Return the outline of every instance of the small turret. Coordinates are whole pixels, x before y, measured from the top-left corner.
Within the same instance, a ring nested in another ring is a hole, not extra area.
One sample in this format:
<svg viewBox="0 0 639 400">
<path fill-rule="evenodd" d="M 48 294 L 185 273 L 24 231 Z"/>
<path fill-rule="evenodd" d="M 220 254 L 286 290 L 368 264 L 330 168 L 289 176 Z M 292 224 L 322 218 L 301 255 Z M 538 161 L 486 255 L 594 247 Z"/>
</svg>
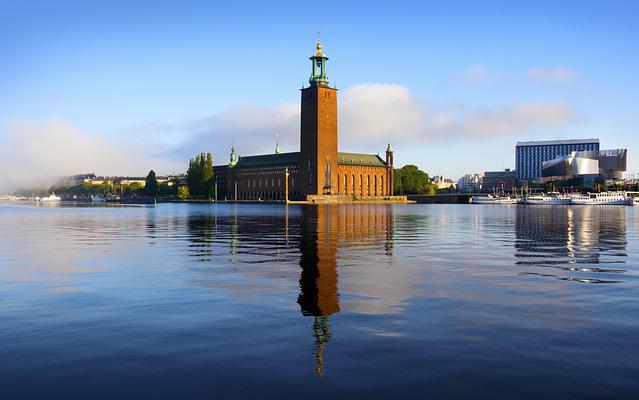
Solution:
<svg viewBox="0 0 639 400">
<path fill-rule="evenodd" d="M 234 146 L 234 142 L 233 144 L 231 150 L 229 161 L 229 167 L 233 167 L 237 164 L 238 158 L 235 152 Z"/>
<path fill-rule="evenodd" d="M 276 136 L 276 141 L 275 154 L 280 154 L 281 152 L 279 144 L 279 136 Z"/>
<path fill-rule="evenodd" d="M 309 82 L 312 86 L 328 86 L 329 82 L 326 73 L 326 62 L 329 58 L 321 51 L 323 47 L 321 43 L 318 38 L 318 41 L 316 47 L 317 50 L 315 54 L 309 58 L 312 62 L 312 73 Z"/>
</svg>

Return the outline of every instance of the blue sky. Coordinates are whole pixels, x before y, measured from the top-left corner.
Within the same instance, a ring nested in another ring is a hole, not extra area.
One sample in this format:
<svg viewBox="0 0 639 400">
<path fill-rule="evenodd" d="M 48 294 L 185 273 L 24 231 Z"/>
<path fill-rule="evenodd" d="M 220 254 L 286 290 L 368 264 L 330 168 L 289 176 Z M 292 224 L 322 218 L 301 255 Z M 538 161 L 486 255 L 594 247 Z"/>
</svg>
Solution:
<svg viewBox="0 0 639 400">
<path fill-rule="evenodd" d="M 629 148 L 628 173 L 639 172 L 637 77 L 639 66 L 639 3 L 631 1 L 441 2 L 236 2 L 229 4 L 190 1 L 170 2 L 81 1 L 9 2 L 0 4 L 0 145 L 0 154 L 14 166 L 9 175 L 29 168 L 33 174 L 91 171 L 101 174 L 142 174 L 152 167 L 161 173 L 182 171 L 196 151 L 211 151 L 217 164 L 226 161 L 233 138 L 241 155 L 272 151 L 277 134 L 285 151 L 297 151 L 299 124 L 299 87 L 307 82 L 310 69 L 308 57 L 313 53 L 317 29 L 323 29 L 322 41 L 329 58 L 328 77 L 339 88 L 340 146 L 344 151 L 382 152 L 389 137 L 393 140 L 397 164 L 414 163 L 432 174 L 441 174 L 456 179 L 463 173 L 514 167 L 514 144 L 520 140 L 600 137 L 603 148 Z"/>
</svg>

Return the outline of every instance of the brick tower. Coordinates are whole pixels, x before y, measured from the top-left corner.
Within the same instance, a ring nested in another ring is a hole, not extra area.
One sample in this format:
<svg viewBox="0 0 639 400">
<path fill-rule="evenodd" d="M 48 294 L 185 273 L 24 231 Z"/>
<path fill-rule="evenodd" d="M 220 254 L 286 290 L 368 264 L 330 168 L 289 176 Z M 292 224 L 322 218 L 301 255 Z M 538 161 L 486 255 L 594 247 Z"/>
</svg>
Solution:
<svg viewBox="0 0 639 400">
<path fill-rule="evenodd" d="M 326 74 L 326 62 L 329 58 L 322 53 L 322 46 L 318 39 L 316 54 L 310 57 L 312 64 L 312 74 L 309 81 L 310 86 L 301 90 L 301 108 L 300 157 L 302 192 L 307 195 L 336 194 L 338 163 L 337 110 L 337 90 L 330 87 Z"/>
</svg>

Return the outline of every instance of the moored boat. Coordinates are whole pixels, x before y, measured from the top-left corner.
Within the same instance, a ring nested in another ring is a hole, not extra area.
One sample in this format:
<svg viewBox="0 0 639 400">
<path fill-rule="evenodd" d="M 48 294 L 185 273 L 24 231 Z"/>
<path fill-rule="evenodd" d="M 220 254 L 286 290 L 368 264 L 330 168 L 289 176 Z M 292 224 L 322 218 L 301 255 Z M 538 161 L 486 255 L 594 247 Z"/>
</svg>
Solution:
<svg viewBox="0 0 639 400">
<path fill-rule="evenodd" d="M 545 194 L 545 193 L 526 196 L 523 203 L 530 205 L 566 205 L 570 204 L 571 200 L 569 196 L 561 194 L 557 192 L 552 192 Z"/>
<path fill-rule="evenodd" d="M 489 194 L 485 196 L 471 196 L 471 203 L 478 204 L 515 204 L 519 201 L 517 199 L 507 196 L 494 196 Z"/>
<path fill-rule="evenodd" d="M 39 202 L 60 202 L 61 200 L 61 198 L 60 197 L 55 195 L 56 194 L 52 192 L 52 194 L 46 197 L 36 197 L 35 200 Z"/>
<path fill-rule="evenodd" d="M 107 200 L 103 197 L 98 195 L 91 195 L 91 201 L 94 202 L 104 202 Z"/>
<path fill-rule="evenodd" d="M 570 200 L 570 204 L 579 205 L 627 205 L 628 203 L 626 192 L 621 192 L 619 191 L 617 192 L 586 193 L 586 194 L 572 196 Z"/>
</svg>

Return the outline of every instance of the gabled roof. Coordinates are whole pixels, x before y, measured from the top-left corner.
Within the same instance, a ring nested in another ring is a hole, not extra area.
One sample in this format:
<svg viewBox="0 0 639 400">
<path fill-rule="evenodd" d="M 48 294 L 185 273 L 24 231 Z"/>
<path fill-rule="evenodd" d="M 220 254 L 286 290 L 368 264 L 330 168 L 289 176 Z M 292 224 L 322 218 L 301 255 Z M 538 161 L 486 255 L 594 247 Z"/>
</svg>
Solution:
<svg viewBox="0 0 639 400">
<path fill-rule="evenodd" d="M 248 156 L 244 156 L 240 157 L 235 167 L 254 167 L 274 165 L 290 164 L 299 163 L 300 157 L 300 152 L 292 152 L 290 153 L 268 154 L 264 155 Z"/>
<path fill-rule="evenodd" d="M 344 165 L 370 166 L 374 166 L 385 167 L 386 165 L 385 161 L 381 159 L 378 155 L 372 154 L 351 153 L 339 152 L 338 155 L 338 163 Z"/>
</svg>

